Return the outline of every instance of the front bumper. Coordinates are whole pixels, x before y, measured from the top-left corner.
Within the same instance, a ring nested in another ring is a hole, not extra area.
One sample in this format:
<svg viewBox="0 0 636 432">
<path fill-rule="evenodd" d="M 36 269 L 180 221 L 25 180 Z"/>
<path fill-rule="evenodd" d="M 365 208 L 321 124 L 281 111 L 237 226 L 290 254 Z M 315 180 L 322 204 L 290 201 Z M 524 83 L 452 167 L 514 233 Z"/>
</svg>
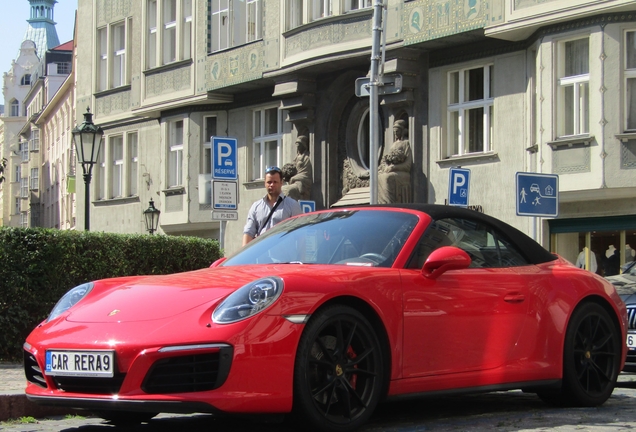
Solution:
<svg viewBox="0 0 636 432">
<path fill-rule="evenodd" d="M 111 378 L 97 378 L 50 376 L 44 372 L 46 349 L 109 349 L 105 343 L 91 344 L 72 342 L 70 338 L 55 339 L 36 332 L 30 336 L 25 345 L 24 364 L 28 384 L 26 391 L 27 397 L 38 404 L 62 406 L 79 409 L 188 413 L 196 412 L 246 414 L 285 413 L 291 411 L 295 351 L 303 326 L 292 323 L 282 317 L 262 315 L 258 320 L 219 327 L 212 334 L 217 337 L 216 342 L 202 342 L 211 337 L 210 328 L 206 327 L 188 336 L 181 334 L 179 344 L 173 339 L 162 344 L 151 338 L 144 338 L 145 345 L 123 343 L 114 347 L 117 366 L 115 376 Z M 95 335 L 113 333 L 108 324 L 93 324 L 90 330 L 76 329 L 72 341 L 95 340 Z M 118 334 L 126 334 L 126 330 L 119 325 Z"/>
</svg>

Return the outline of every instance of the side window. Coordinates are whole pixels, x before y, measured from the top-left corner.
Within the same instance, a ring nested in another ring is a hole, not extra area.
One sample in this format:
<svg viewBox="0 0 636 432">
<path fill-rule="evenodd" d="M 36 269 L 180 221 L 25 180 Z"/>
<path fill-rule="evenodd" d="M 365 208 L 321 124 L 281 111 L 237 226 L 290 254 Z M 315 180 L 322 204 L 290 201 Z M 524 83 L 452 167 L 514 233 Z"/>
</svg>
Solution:
<svg viewBox="0 0 636 432">
<path fill-rule="evenodd" d="M 433 221 L 424 234 L 408 264 L 408 268 L 420 269 L 432 251 L 443 246 L 455 246 L 465 251 L 471 258 L 471 268 L 496 268 L 527 265 L 527 262 L 515 247 L 494 229 L 479 222 L 467 219 L 454 219 L 450 218 Z"/>
</svg>

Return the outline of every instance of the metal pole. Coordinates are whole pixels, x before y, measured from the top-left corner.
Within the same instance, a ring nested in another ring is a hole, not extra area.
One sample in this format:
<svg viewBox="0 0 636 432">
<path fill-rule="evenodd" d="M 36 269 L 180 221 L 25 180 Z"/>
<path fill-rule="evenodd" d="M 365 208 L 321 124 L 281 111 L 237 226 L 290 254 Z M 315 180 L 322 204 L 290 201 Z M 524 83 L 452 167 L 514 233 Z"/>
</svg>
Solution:
<svg viewBox="0 0 636 432">
<path fill-rule="evenodd" d="M 371 59 L 369 90 L 370 94 L 370 107 L 369 111 L 370 137 L 369 166 L 370 200 L 370 204 L 377 204 L 378 184 L 377 186 L 378 176 L 379 130 L 378 118 L 379 111 L 378 104 L 379 68 L 381 57 L 382 16 L 383 8 L 383 0 L 375 0 L 373 13 Z"/>
<path fill-rule="evenodd" d="M 85 190 L 85 231 L 89 231 L 90 224 L 89 220 L 90 204 L 90 187 L 89 187 L 91 180 L 91 172 L 84 174 Z"/>
</svg>

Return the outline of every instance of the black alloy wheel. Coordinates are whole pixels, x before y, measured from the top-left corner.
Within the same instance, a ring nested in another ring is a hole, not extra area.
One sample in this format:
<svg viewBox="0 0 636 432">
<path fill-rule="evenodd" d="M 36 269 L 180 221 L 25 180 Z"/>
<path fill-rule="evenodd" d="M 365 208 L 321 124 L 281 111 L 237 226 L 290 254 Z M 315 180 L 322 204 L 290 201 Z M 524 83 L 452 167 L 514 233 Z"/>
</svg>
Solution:
<svg viewBox="0 0 636 432">
<path fill-rule="evenodd" d="M 620 358 L 622 350 L 621 333 L 607 311 L 601 306 L 595 303 L 589 302 L 582 305 L 575 310 L 568 326 L 565 340 L 562 390 L 556 393 L 539 394 L 545 401 L 559 405 L 589 407 L 601 405 L 611 396 L 620 370 Z"/>
<path fill-rule="evenodd" d="M 380 399 L 384 379 L 383 357 L 378 339 L 371 325 L 365 317 L 355 309 L 340 305 L 335 305 L 316 313 L 309 322 L 302 335 L 296 357 L 294 377 L 294 412 L 299 420 L 314 430 L 343 432 L 354 430 L 368 420 Z"/>
</svg>

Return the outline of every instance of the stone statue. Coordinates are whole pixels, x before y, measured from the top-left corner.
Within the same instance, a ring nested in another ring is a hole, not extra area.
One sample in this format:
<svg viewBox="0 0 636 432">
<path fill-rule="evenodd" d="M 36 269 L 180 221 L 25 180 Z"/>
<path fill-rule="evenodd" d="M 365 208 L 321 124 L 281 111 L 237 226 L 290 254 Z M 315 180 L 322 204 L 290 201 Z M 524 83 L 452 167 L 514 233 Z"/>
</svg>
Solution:
<svg viewBox="0 0 636 432">
<path fill-rule="evenodd" d="M 406 121 L 402 120 L 396 120 L 393 125 L 394 137 L 394 141 L 389 150 L 383 157 L 378 169 L 378 204 L 401 203 L 407 203 L 411 201 L 411 187 L 410 174 L 412 163 L 412 151 L 407 136 L 408 129 Z"/>
<path fill-rule="evenodd" d="M 310 198 L 313 181 L 313 172 L 311 160 L 309 156 L 308 145 L 308 138 L 302 134 L 296 139 L 297 155 L 294 159 L 293 164 L 285 164 L 283 167 L 283 179 L 286 183 L 283 187 L 283 192 L 288 196 L 297 200 L 307 200 Z"/>
</svg>

